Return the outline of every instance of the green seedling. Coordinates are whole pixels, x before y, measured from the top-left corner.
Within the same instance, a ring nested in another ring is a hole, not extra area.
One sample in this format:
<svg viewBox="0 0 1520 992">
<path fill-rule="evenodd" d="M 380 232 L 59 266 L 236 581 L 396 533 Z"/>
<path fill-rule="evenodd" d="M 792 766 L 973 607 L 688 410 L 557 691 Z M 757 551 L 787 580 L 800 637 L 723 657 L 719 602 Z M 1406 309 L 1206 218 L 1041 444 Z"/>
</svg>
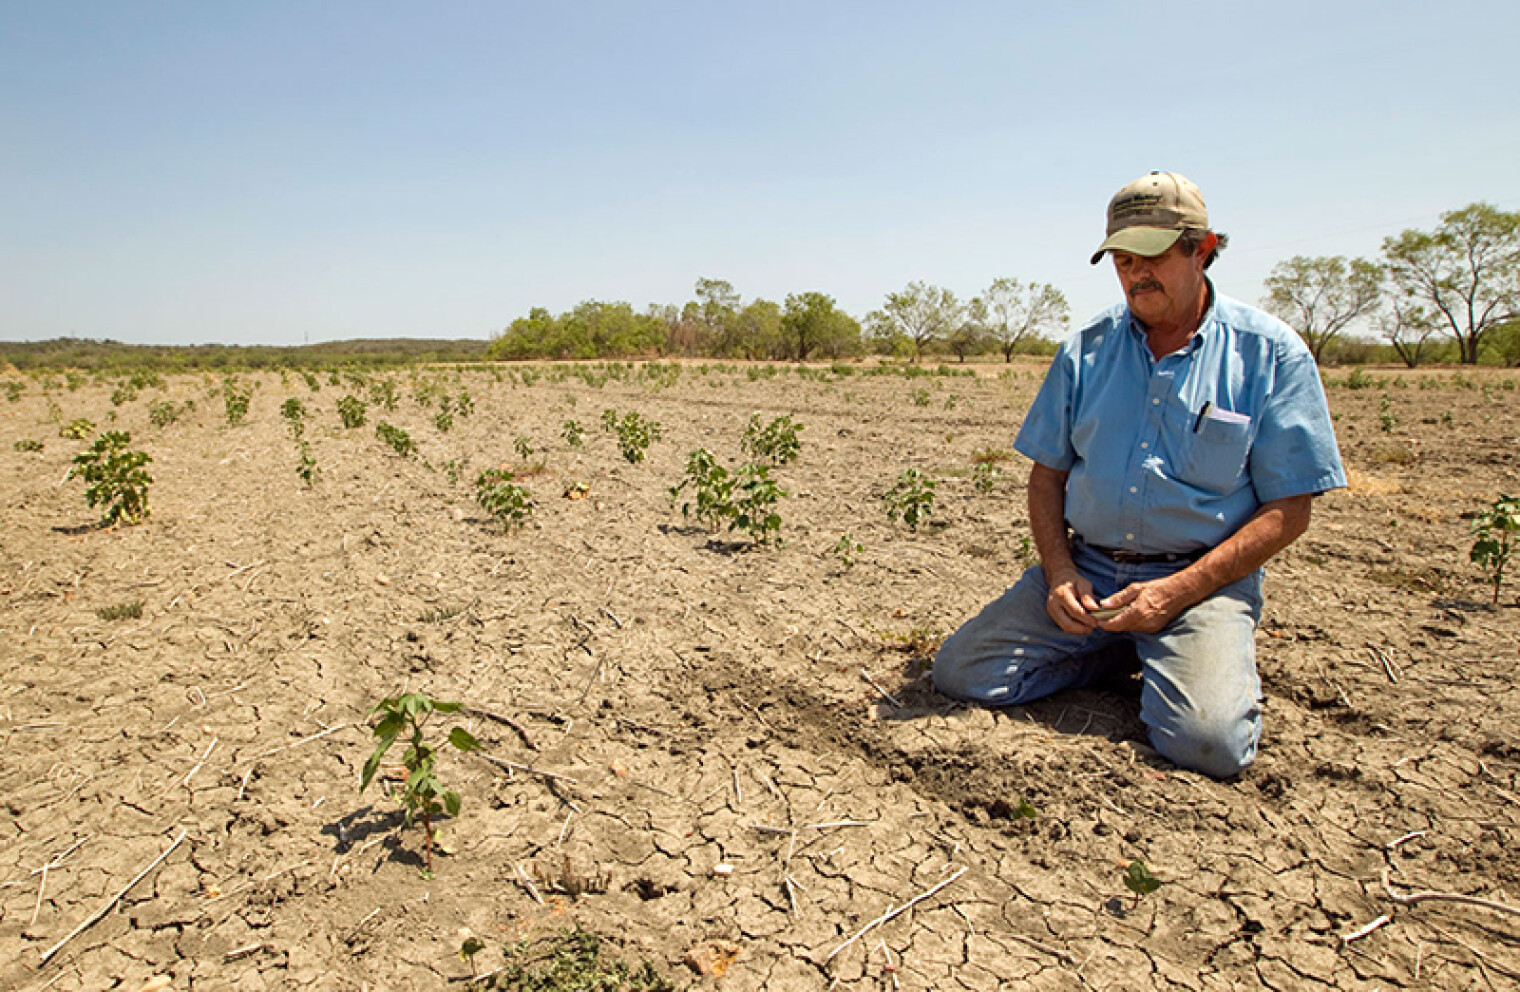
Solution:
<svg viewBox="0 0 1520 992">
<path fill-rule="evenodd" d="M 856 562 L 855 557 L 863 552 L 863 545 L 848 533 L 844 533 L 834 547 L 833 552 L 845 569 L 853 568 Z"/>
<path fill-rule="evenodd" d="M 397 407 L 399 399 L 395 383 L 388 378 L 382 378 L 369 384 L 369 398 L 371 404 L 380 406 L 388 412 L 393 412 Z"/>
<path fill-rule="evenodd" d="M 777 502 L 787 495 L 769 476 L 768 466 L 753 463 L 742 466 L 735 475 L 733 514 L 728 528 L 744 532 L 755 545 L 765 544 L 775 539 L 779 545 L 779 529 L 783 518 L 774 509 Z"/>
<path fill-rule="evenodd" d="M 1400 421 L 1392 408 L 1391 398 L 1385 394 L 1380 400 L 1380 428 L 1385 433 L 1391 433 Z"/>
<path fill-rule="evenodd" d="M 434 818 L 441 815 L 457 816 L 461 807 L 459 793 L 444 788 L 436 773 L 436 761 L 440 746 L 425 741 L 424 730 L 433 713 L 456 713 L 462 704 L 435 700 L 422 693 L 409 693 L 383 700 L 371 710 L 371 717 L 381 716 L 372 729 L 377 746 L 363 767 L 360 791 L 364 790 L 375 776 L 386 753 L 403 734 L 409 735 L 408 745 L 403 753 L 402 764 L 407 773 L 400 796 L 408 827 L 420 819 L 425 830 L 426 874 L 431 877 L 433 870 Z M 448 733 L 447 744 L 462 752 L 474 751 L 480 748 L 478 740 L 463 727 L 455 727 Z"/>
<path fill-rule="evenodd" d="M 605 408 L 602 412 L 600 418 L 600 422 L 602 430 L 607 433 L 615 433 L 618 422 L 618 417 L 616 411 L 610 408 Z"/>
<path fill-rule="evenodd" d="M 1491 506 L 1478 512 L 1472 526 L 1476 539 L 1470 550 L 1470 559 L 1482 569 L 1493 587 L 1493 604 L 1497 605 L 1506 568 L 1510 562 L 1520 541 L 1514 536 L 1520 533 L 1520 499 L 1501 494 Z"/>
<path fill-rule="evenodd" d="M 296 473 L 308 488 L 314 486 L 316 478 L 320 472 L 315 458 L 311 455 L 308 444 L 305 440 L 300 440 L 298 444 L 299 455 Z"/>
<path fill-rule="evenodd" d="M 466 962 L 470 970 L 472 978 L 476 976 L 477 972 L 474 960 L 476 954 L 485 949 L 485 944 L 476 937 L 470 936 L 462 942 L 459 951 L 459 956 L 461 960 Z"/>
<path fill-rule="evenodd" d="M 987 461 L 977 461 L 974 466 L 972 475 L 974 488 L 981 493 L 989 493 L 993 491 L 996 483 L 1002 476 L 1002 470 L 995 462 Z"/>
<path fill-rule="evenodd" d="M 454 424 L 454 413 L 446 407 L 448 402 L 445 397 L 444 403 L 444 407 L 434 416 L 433 421 L 435 428 L 442 433 L 446 433 L 451 430 Z"/>
<path fill-rule="evenodd" d="M 790 416 L 777 417 L 768 424 L 762 424 L 759 413 L 752 415 L 741 441 L 741 449 L 754 459 L 767 461 L 776 466 L 784 465 L 796 459 L 800 450 L 799 432 L 805 428 L 792 420 Z"/>
<path fill-rule="evenodd" d="M 14 450 L 21 452 L 40 452 L 44 450 L 44 446 L 43 442 L 33 439 L 28 438 L 18 440 L 13 444 Z"/>
<path fill-rule="evenodd" d="M 456 400 L 456 408 L 459 415 L 463 417 L 468 417 L 473 415 L 475 407 L 473 399 L 468 391 L 461 391 Z"/>
<path fill-rule="evenodd" d="M 929 406 L 930 402 L 930 395 L 927 388 L 915 388 L 909 392 L 910 400 L 914 406 L 923 407 Z"/>
<path fill-rule="evenodd" d="M 409 457 L 417 451 L 410 434 L 404 429 L 382 421 L 377 423 L 376 434 L 399 455 L 403 457 Z"/>
<path fill-rule="evenodd" d="M 561 436 L 569 447 L 582 447 L 585 429 L 579 421 L 572 419 L 568 419 L 562 423 Z"/>
<path fill-rule="evenodd" d="M 120 520 L 130 524 L 141 521 L 149 514 L 148 487 L 152 480 L 143 466 L 152 460 L 146 453 L 127 449 L 131 439 L 129 433 L 112 431 L 99 436 L 91 448 L 75 457 L 68 476 L 81 475 L 87 484 L 85 495 L 90 506 L 104 505 L 103 524 L 110 525 Z"/>
<path fill-rule="evenodd" d="M 343 426 L 348 429 L 353 429 L 361 427 L 367 422 L 367 404 L 362 400 L 352 395 L 346 395 L 338 400 L 337 405 L 338 412 Z"/>
<path fill-rule="evenodd" d="M 733 512 L 732 495 L 734 483 L 728 472 L 708 449 L 702 448 L 688 454 L 685 477 L 667 492 L 673 506 L 683 491 L 690 488 L 693 500 L 681 504 L 680 509 L 683 517 L 691 516 L 711 530 L 715 530 L 727 522 Z"/>
<path fill-rule="evenodd" d="M 517 435 L 513 443 L 514 450 L 522 461 L 526 462 L 535 452 L 531 439 L 525 435 Z"/>
<path fill-rule="evenodd" d="M 476 501 L 499 522 L 509 533 L 522 527 L 533 512 L 533 504 L 529 492 L 523 487 L 512 482 L 513 474 L 505 469 L 487 469 L 478 476 L 476 483 Z"/>
<path fill-rule="evenodd" d="M 84 440 L 94 433 L 96 426 L 92 421 L 80 417 L 59 428 L 59 438 L 74 440 Z"/>
<path fill-rule="evenodd" d="M 1143 861 L 1137 858 L 1129 861 L 1125 867 L 1123 878 L 1124 885 L 1136 896 L 1137 902 L 1140 897 L 1150 894 L 1160 888 L 1162 882 L 1151 873 Z"/>
<path fill-rule="evenodd" d="M 896 483 L 882 498 L 889 520 L 895 521 L 900 518 L 909 529 L 916 532 L 918 525 L 932 516 L 937 481 L 925 476 L 917 469 L 909 468 L 900 474 Z"/>
<path fill-rule="evenodd" d="M 228 377 L 223 382 L 222 391 L 226 418 L 229 426 L 238 426 L 243 422 L 249 411 L 253 387 L 232 377 Z"/>
<path fill-rule="evenodd" d="M 636 412 L 629 412 L 620 419 L 614 418 L 613 430 L 617 437 L 620 450 L 625 460 L 632 464 L 637 464 L 645 460 L 648 448 L 662 437 L 662 429 L 659 422 L 646 419 Z M 604 425 L 607 420 L 604 413 Z"/>
<path fill-rule="evenodd" d="M 285 400 L 281 407 L 281 415 L 286 421 L 293 438 L 299 440 L 303 436 L 307 412 L 300 400 L 294 396 Z"/>
<path fill-rule="evenodd" d="M 138 397 L 138 390 L 129 383 L 122 383 L 115 388 L 110 395 L 110 401 L 113 406 L 120 406 L 133 401 Z M 13 403 L 17 397 L 13 397 Z"/>
<path fill-rule="evenodd" d="M 194 400 L 187 400 L 182 406 L 168 400 L 160 400 L 149 404 L 148 415 L 149 421 L 153 426 L 161 428 L 166 427 L 176 422 L 183 415 L 194 409 Z"/>
<path fill-rule="evenodd" d="M 305 383 L 311 392 L 316 392 L 321 390 L 321 383 L 319 379 L 313 372 L 303 369 L 300 373 Z"/>
</svg>

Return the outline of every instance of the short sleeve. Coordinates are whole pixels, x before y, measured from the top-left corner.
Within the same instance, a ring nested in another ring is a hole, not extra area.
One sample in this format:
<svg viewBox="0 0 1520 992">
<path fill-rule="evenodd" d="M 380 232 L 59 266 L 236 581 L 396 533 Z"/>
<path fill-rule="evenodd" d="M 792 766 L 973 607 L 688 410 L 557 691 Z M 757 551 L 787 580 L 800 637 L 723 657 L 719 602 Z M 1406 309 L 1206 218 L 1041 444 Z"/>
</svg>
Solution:
<svg viewBox="0 0 1520 992">
<path fill-rule="evenodd" d="M 1323 387 L 1314 360 L 1307 350 L 1287 349 L 1278 363 L 1270 397 L 1263 410 L 1249 458 L 1250 478 L 1259 500 L 1263 503 L 1308 494 L 1316 494 L 1347 485 Z"/>
<path fill-rule="evenodd" d="M 1036 397 L 1027 414 L 1014 443 L 1015 450 L 1034 461 L 1057 471 L 1068 471 L 1077 460 L 1071 441 L 1071 415 L 1074 386 L 1069 344 L 1060 350 L 1051 365 Z"/>
</svg>

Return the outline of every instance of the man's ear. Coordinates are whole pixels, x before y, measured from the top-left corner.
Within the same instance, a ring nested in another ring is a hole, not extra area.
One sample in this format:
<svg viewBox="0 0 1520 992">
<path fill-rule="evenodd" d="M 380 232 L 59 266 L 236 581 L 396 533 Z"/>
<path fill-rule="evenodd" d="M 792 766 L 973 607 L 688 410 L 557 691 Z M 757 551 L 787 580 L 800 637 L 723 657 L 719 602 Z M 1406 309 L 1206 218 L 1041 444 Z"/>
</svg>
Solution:
<svg viewBox="0 0 1520 992">
<path fill-rule="evenodd" d="M 1219 242 L 1219 237 L 1214 231 L 1208 231 L 1200 243 L 1197 255 L 1202 258 L 1206 259 L 1215 249 Z"/>
</svg>

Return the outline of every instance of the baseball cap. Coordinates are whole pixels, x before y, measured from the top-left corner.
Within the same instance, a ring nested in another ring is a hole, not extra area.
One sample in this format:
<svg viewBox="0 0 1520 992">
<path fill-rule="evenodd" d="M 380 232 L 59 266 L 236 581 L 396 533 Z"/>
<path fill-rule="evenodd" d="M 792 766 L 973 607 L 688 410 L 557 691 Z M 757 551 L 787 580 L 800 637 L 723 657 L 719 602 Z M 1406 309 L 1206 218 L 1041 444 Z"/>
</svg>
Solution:
<svg viewBox="0 0 1520 992">
<path fill-rule="evenodd" d="M 1209 224 L 1206 205 L 1197 186 L 1180 174 L 1169 172 L 1152 172 L 1124 186 L 1112 198 L 1108 206 L 1106 239 L 1091 258 L 1091 264 L 1097 264 L 1108 250 L 1119 250 L 1149 257 L 1158 255 L 1168 250 L 1186 229 L 1208 229 Z"/>
</svg>

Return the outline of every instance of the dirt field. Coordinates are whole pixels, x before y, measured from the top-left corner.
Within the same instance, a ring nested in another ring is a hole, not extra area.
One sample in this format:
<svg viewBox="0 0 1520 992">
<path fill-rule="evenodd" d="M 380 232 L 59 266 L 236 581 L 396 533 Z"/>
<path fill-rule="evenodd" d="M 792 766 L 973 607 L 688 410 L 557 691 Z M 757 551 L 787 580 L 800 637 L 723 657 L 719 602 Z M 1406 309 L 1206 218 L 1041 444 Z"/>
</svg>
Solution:
<svg viewBox="0 0 1520 992">
<path fill-rule="evenodd" d="M 1501 373 L 1375 371 L 1361 390 L 1334 381 L 1329 393 L 1353 487 L 1319 500 L 1311 531 L 1272 565 L 1258 654 L 1269 701 L 1261 759 L 1239 781 L 1217 782 L 1166 765 L 1146 746 L 1133 682 L 998 712 L 960 706 L 932 692 L 922 650 L 1015 580 L 1027 555 L 1023 460 L 1013 457 L 989 494 L 973 487 L 973 452 L 1008 448 L 1042 368 L 983 366 L 980 378 L 802 375 L 697 366 L 606 381 L 481 371 L 393 375 L 400 406 L 345 431 L 335 405 L 352 388 L 264 374 L 244 426 L 228 427 L 217 379 L 185 375 L 113 407 L 110 383 L 28 391 L 0 409 L 0 989 L 442 989 L 469 972 L 458 953 L 465 928 L 486 943 L 474 965 L 491 972 L 520 941 L 581 925 L 628 963 L 648 961 L 679 986 L 725 989 L 1514 989 L 1520 981 L 1520 916 L 1446 899 L 1397 904 L 1386 890 L 1456 893 L 1520 906 L 1519 572 L 1495 607 L 1468 555 L 1470 513 L 1520 486 L 1520 395 Z M 433 879 L 421 875 L 422 837 L 376 787 L 359 794 L 371 705 L 406 688 L 461 702 L 490 757 L 445 755 L 439 775 L 464 797 Z M 754 411 L 803 423 L 801 459 L 779 469 L 783 545 L 751 551 L 682 519 L 665 494 L 699 445 L 731 464 Z M 67 468 L 86 442 L 61 439 L 54 416 L 127 431 L 153 457 L 150 519 L 103 531 Z M 533 440 L 533 522 L 509 535 L 473 502 L 478 471 L 513 462 L 517 435 Z M 887 520 L 879 496 L 910 466 L 941 480 L 932 524 L 915 532 Z M 627 464 L 597 422 L 607 407 L 659 420 L 666 434 L 641 465 Z M 279 405 L 294 395 L 315 414 L 306 434 L 321 476 L 307 489 Z M 431 381 L 476 406 L 443 434 L 415 394 Z M 683 959 L 712 940 L 739 950 L 725 976 L 699 975 Z M 377 418 L 410 428 L 419 455 L 402 459 L 375 437 Z M 1125 888 L 1123 863 L 1140 857 L 1165 884 L 1138 899 Z M 196 408 L 166 428 L 149 425 L 149 405 L 167 398 Z M 848 568 L 834 550 L 846 532 L 863 546 Z M 587 427 L 584 448 L 560 438 L 571 417 Z M 138 618 L 105 615 L 141 602 Z"/>
</svg>

